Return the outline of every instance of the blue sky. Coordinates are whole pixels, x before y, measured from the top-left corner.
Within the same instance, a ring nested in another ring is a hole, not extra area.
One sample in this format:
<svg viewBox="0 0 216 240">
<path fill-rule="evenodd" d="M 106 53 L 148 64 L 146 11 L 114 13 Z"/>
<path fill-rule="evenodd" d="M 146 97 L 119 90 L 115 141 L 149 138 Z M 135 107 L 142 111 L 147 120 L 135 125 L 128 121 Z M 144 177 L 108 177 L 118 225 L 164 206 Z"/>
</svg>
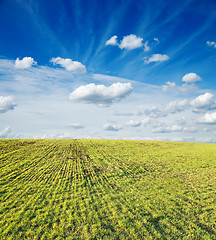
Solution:
<svg viewBox="0 0 216 240">
<path fill-rule="evenodd" d="M 20 0 L 1 0 L 0 8 L 0 138 L 102 138 L 172 140 L 179 141 L 216 142 L 216 86 L 215 82 L 216 70 L 216 2 L 212 0 L 200 1 L 196 0 L 180 1 L 128 0 L 124 1 L 74 0 L 38 0 L 34 1 Z"/>
</svg>

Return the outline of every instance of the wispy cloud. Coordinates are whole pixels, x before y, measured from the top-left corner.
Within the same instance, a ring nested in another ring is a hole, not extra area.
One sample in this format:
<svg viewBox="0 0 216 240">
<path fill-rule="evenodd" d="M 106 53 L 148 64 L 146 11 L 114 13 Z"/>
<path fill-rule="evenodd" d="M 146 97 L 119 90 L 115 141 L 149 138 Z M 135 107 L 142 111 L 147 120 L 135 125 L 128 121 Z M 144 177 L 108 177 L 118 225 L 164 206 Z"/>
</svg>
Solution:
<svg viewBox="0 0 216 240">
<path fill-rule="evenodd" d="M 127 96 L 131 93 L 133 89 L 131 83 L 118 83 L 120 82 L 111 85 L 111 86 L 107 87 L 103 85 L 96 85 L 93 83 L 79 87 L 72 92 L 69 97 L 71 101 L 78 101 L 88 103 L 92 103 L 101 106 L 108 106 L 112 104 L 117 101 L 118 101 Z"/>
</svg>

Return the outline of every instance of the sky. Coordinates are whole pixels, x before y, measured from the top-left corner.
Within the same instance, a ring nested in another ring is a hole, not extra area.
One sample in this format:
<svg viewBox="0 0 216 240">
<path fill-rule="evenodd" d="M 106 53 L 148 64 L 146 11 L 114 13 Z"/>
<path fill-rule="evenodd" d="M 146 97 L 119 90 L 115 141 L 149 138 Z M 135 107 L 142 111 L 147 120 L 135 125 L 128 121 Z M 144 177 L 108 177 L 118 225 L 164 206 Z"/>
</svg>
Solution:
<svg viewBox="0 0 216 240">
<path fill-rule="evenodd" d="M 216 143 L 216 0 L 187 0 L 183 1 L 140 0 L 5 0 L 0 0 L 0 138 L 72 138 L 154 140 Z"/>
</svg>

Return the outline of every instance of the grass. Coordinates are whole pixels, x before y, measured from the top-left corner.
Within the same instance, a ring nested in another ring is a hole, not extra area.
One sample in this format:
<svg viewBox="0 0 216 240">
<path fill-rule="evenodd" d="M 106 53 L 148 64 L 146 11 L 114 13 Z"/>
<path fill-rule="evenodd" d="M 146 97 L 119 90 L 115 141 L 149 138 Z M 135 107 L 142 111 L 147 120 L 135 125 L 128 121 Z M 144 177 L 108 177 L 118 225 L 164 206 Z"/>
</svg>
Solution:
<svg viewBox="0 0 216 240">
<path fill-rule="evenodd" d="M 0 140 L 0 239 L 153 239 L 216 239 L 216 144 L 185 143 L 141 141 L 99 140 Z"/>
</svg>

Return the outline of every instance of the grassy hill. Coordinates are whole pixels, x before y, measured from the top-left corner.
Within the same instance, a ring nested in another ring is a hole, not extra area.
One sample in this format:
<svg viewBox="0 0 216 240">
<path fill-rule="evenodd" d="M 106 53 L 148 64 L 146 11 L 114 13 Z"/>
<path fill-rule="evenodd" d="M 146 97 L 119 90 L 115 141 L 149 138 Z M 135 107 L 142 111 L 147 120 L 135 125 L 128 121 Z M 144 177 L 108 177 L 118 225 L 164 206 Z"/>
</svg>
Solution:
<svg viewBox="0 0 216 240">
<path fill-rule="evenodd" d="M 0 239 L 7 239 L 216 239 L 216 144 L 210 144 L 140 141 L 99 140 L 0 140 Z"/>
</svg>

